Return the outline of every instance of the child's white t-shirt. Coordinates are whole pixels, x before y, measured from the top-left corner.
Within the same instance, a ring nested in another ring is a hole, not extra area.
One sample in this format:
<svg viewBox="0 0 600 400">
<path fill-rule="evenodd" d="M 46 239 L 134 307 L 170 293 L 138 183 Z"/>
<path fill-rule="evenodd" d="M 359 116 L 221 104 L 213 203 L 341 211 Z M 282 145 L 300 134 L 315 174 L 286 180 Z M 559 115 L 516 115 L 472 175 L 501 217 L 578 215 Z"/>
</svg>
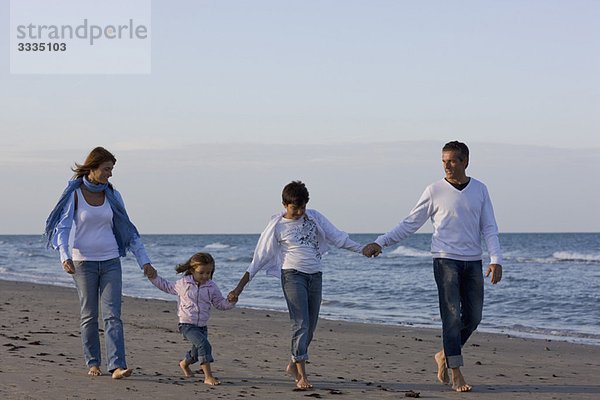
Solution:
<svg viewBox="0 0 600 400">
<path fill-rule="evenodd" d="M 275 237 L 282 247 L 282 256 L 283 262 L 282 269 L 294 269 L 304 273 L 312 274 L 321 271 L 321 261 L 322 255 L 319 251 L 318 235 L 318 231 L 316 223 L 305 215 L 297 220 L 282 218 L 277 224 L 275 228 Z"/>
</svg>

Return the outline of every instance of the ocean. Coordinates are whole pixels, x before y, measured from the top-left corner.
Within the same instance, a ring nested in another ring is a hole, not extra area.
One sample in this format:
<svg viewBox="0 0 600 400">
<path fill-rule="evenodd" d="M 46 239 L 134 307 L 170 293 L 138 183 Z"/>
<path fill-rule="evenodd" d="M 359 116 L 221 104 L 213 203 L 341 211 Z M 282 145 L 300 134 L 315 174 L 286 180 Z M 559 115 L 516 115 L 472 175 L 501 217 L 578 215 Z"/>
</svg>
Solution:
<svg viewBox="0 0 600 400">
<path fill-rule="evenodd" d="M 507 233 L 499 235 L 504 257 L 503 280 L 497 285 L 491 285 L 486 278 L 484 314 L 479 330 L 516 336 L 600 345 L 600 233 Z M 323 258 L 323 298 L 321 316 L 330 319 L 367 323 L 424 327 L 441 327 L 436 289 L 429 250 L 431 234 L 415 234 L 400 244 L 386 249 L 379 258 L 369 259 L 349 251 L 334 249 Z M 177 280 L 174 265 L 185 261 L 197 251 L 211 252 L 216 261 L 215 281 L 225 294 L 235 286 L 250 262 L 258 234 L 208 235 L 144 235 L 142 239 L 154 265 L 165 278 Z M 0 235 L 0 279 L 74 287 L 72 278 L 64 272 L 60 264 L 58 252 L 46 248 L 41 236 L 31 235 Z M 240 297 L 239 307 L 284 311 L 286 307 L 278 280 L 260 273 L 250 283 Z M 123 290 L 125 295 L 143 298 L 163 299 L 175 301 L 175 297 L 161 292 L 148 282 L 137 265 L 133 256 L 129 255 L 123 259 Z M 376 234 L 353 234 L 352 238 L 362 244 L 376 239 Z"/>
</svg>

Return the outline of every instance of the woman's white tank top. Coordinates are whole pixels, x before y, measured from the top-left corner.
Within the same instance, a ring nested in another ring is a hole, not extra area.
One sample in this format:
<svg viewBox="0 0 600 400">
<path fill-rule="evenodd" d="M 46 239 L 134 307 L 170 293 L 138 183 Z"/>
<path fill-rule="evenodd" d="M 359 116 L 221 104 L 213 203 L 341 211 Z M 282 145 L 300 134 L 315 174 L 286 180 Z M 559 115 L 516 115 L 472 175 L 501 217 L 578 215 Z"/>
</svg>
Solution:
<svg viewBox="0 0 600 400">
<path fill-rule="evenodd" d="M 104 203 L 99 206 L 92 206 L 87 203 L 80 189 L 76 189 L 77 201 L 77 207 L 74 218 L 75 228 L 72 257 L 74 261 L 104 261 L 119 257 L 118 245 L 112 229 L 113 223 L 113 213 L 109 203 L 105 197 Z"/>
</svg>

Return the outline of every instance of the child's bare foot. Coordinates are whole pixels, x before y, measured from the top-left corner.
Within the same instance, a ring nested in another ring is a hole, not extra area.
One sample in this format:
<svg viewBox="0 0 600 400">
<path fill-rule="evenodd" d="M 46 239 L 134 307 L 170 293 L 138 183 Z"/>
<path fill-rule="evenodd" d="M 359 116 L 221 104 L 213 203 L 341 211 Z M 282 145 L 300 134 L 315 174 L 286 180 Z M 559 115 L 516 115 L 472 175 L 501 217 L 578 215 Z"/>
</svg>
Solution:
<svg viewBox="0 0 600 400">
<path fill-rule="evenodd" d="M 205 376 L 204 383 L 208 385 L 220 385 L 220 381 L 216 378 L 213 376 L 210 363 L 204 363 L 202 364 L 201 365 L 201 369 Z"/>
<path fill-rule="evenodd" d="M 125 377 L 129 377 L 132 373 L 133 372 L 132 369 L 127 368 L 127 369 L 122 368 L 118 368 L 113 371 L 112 376 L 113 379 L 121 379 Z"/>
<path fill-rule="evenodd" d="M 193 377 L 194 375 L 193 371 L 189 368 L 189 364 L 188 363 L 185 359 L 180 361 L 179 365 L 183 372 L 185 377 Z"/>
<path fill-rule="evenodd" d="M 92 366 L 89 368 L 88 375 L 93 376 L 101 376 L 102 374 L 102 373 L 98 366 Z"/>
<path fill-rule="evenodd" d="M 466 383 L 462 374 L 460 370 L 460 368 L 452 368 L 452 387 L 455 391 L 460 392 L 469 392 L 472 390 L 472 386 Z"/>
<path fill-rule="evenodd" d="M 286 369 L 286 373 L 294 378 L 296 384 L 299 381 L 298 370 L 295 363 L 296 362 L 290 361 L 287 366 Z"/>
<path fill-rule="evenodd" d="M 297 362 L 293 362 L 293 367 L 290 367 L 290 370 L 296 370 L 296 390 L 307 390 L 313 388 L 313 386 L 308 380 L 306 374 L 305 365 L 305 361 L 301 361 Z"/>
<path fill-rule="evenodd" d="M 206 376 L 204 382 L 205 384 L 210 385 L 220 385 L 220 381 L 216 378 L 213 376 Z"/>
<path fill-rule="evenodd" d="M 438 368 L 437 375 L 438 381 L 443 384 L 448 384 L 449 382 L 448 370 L 447 369 L 444 351 L 442 350 L 434 355 L 434 358 Z"/>
</svg>

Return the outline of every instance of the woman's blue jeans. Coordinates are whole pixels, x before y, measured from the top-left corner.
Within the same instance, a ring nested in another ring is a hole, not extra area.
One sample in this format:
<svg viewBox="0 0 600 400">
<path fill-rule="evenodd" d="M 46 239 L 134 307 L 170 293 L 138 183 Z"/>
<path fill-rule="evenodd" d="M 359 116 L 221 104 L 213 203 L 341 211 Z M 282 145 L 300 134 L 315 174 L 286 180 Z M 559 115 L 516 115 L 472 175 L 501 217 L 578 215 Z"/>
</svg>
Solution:
<svg viewBox="0 0 600 400">
<path fill-rule="evenodd" d="M 212 348 L 208 340 L 207 326 L 200 327 L 200 326 L 184 323 L 180 323 L 178 326 L 180 332 L 186 339 L 192 343 L 192 349 L 186 354 L 185 359 L 188 364 L 193 364 L 200 361 L 200 364 L 210 363 L 214 362 L 212 355 Z"/>
<path fill-rule="evenodd" d="M 440 314 L 442 321 L 442 334 L 444 351 L 448 368 L 455 368 L 463 365 L 463 358 L 461 352 L 462 347 L 476 329 L 482 318 L 484 291 L 482 267 L 482 261 L 463 261 L 441 258 L 435 258 L 433 262 L 434 274 L 438 290 Z"/>
<path fill-rule="evenodd" d="M 74 279 L 80 300 L 81 332 L 85 360 L 88 367 L 94 366 L 101 367 L 101 352 L 98 321 L 99 313 L 99 305 L 101 305 L 104 324 L 104 330 L 106 349 L 108 360 L 108 370 L 112 371 L 118 368 L 126 368 L 123 325 L 121 319 L 122 278 L 120 258 L 103 261 L 74 261 L 75 269 Z"/>
<path fill-rule="evenodd" d="M 308 348 L 312 340 L 317 324 L 320 308 L 322 296 L 322 272 L 310 274 L 291 269 L 282 270 L 281 278 L 283 291 L 287 304 L 292 326 L 291 330 L 292 336 L 291 345 L 292 361 L 297 362 L 308 360 Z"/>
</svg>

